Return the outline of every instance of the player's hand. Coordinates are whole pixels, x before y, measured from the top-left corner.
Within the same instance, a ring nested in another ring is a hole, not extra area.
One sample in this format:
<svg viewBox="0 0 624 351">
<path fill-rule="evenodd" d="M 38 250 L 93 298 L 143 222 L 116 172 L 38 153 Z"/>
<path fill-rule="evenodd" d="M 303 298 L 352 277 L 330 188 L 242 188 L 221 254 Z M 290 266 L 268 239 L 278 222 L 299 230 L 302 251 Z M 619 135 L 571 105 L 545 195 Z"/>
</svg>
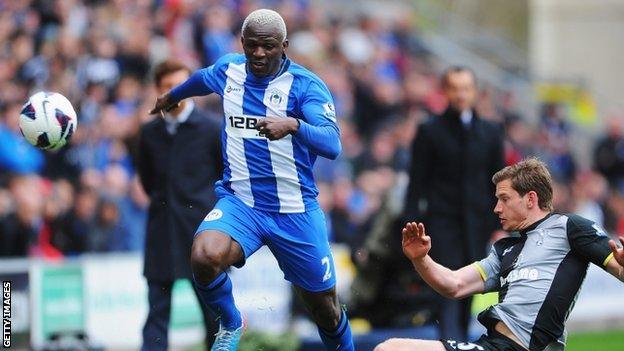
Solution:
<svg viewBox="0 0 624 351">
<path fill-rule="evenodd" d="M 288 134 L 295 133 L 298 129 L 299 124 L 295 118 L 289 117 L 285 118 L 281 117 L 266 117 L 266 118 L 259 120 L 256 125 L 256 129 L 261 133 L 259 134 L 266 137 L 270 140 L 278 140 L 288 135 Z"/>
<path fill-rule="evenodd" d="M 402 230 L 402 246 L 404 254 L 412 261 L 421 259 L 425 257 L 431 248 L 431 238 L 425 234 L 425 228 L 423 223 L 408 222 Z"/>
<path fill-rule="evenodd" d="M 616 261 L 620 264 L 620 266 L 624 267 L 624 248 L 619 248 L 614 240 L 609 240 L 609 245 L 613 253 L 613 256 Z M 624 237 L 620 235 L 619 239 L 620 243 L 624 246 Z"/>
<path fill-rule="evenodd" d="M 158 97 L 156 103 L 154 107 L 149 113 L 150 114 L 154 114 L 166 112 L 170 111 L 178 107 L 179 106 L 179 102 L 173 101 L 169 93 L 166 93 Z"/>
</svg>

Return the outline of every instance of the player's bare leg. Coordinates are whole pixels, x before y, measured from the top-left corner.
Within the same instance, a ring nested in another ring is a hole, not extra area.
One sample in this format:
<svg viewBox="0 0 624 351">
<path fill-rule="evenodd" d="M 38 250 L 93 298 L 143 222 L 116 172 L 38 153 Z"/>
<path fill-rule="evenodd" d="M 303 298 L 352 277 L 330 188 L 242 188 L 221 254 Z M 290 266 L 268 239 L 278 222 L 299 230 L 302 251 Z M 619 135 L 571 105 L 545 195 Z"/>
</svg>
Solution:
<svg viewBox="0 0 624 351">
<path fill-rule="evenodd" d="M 350 328 L 347 317 L 340 307 L 336 293 L 335 287 L 322 292 L 311 292 L 295 286 L 298 295 L 300 296 L 312 318 L 319 328 L 319 333 L 323 342 L 328 350 L 354 350 L 354 347 Z"/>
<path fill-rule="evenodd" d="M 212 230 L 207 230 L 199 233 L 195 236 L 191 252 L 191 265 L 195 281 L 199 284 L 205 285 L 211 282 L 233 264 L 243 259 L 244 255 L 241 246 L 228 235 L 218 231 Z"/>
<path fill-rule="evenodd" d="M 240 338 L 244 329 L 244 322 L 240 313 L 236 307 L 232 294 L 232 284 L 225 271 L 228 267 L 244 258 L 241 246 L 229 236 L 221 232 L 213 230 L 206 230 L 197 234 L 194 240 L 191 252 L 191 262 L 194 278 L 194 283 L 201 297 L 202 302 L 212 310 L 220 320 L 220 329 L 217 335 L 212 349 L 233 351 L 237 349 Z"/>
<path fill-rule="evenodd" d="M 375 347 L 374 351 L 444 351 L 446 350 L 441 341 L 428 340 L 408 339 L 395 338 L 387 340 Z"/>
</svg>

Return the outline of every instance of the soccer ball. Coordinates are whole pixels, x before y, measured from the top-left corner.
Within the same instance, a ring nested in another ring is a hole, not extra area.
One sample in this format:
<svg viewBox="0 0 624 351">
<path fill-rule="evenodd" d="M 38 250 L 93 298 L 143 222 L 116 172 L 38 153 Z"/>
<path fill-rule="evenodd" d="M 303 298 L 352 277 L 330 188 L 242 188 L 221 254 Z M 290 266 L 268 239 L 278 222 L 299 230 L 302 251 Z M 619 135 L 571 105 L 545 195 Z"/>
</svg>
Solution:
<svg viewBox="0 0 624 351">
<path fill-rule="evenodd" d="M 69 100 L 64 96 L 58 93 L 52 92 L 38 92 L 30 97 L 24 105 L 19 118 L 19 126 L 22 133 L 25 138 L 30 144 L 43 149 L 56 150 L 68 143 L 77 126 L 77 116 Z"/>
</svg>

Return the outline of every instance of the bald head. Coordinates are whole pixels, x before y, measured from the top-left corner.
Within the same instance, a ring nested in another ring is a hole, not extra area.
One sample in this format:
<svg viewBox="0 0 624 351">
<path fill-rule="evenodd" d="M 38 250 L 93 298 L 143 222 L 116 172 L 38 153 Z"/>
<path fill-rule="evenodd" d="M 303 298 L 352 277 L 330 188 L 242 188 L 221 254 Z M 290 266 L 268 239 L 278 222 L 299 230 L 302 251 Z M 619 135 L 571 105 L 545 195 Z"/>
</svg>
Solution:
<svg viewBox="0 0 624 351">
<path fill-rule="evenodd" d="M 287 38 L 287 32 L 285 23 L 282 17 L 275 11 L 267 9 L 260 9 L 252 12 L 246 17 L 242 25 L 241 32 L 244 39 L 248 29 L 256 30 L 260 29 L 264 31 L 271 31 L 281 43 Z"/>
</svg>

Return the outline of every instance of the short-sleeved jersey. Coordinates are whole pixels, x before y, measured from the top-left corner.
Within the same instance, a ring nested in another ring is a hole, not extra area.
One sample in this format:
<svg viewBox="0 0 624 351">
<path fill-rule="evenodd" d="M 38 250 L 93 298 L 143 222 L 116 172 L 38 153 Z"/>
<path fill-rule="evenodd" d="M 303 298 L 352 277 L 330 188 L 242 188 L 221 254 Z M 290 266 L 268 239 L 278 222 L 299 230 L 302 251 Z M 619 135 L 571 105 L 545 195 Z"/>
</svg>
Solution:
<svg viewBox="0 0 624 351">
<path fill-rule="evenodd" d="M 201 70 L 205 85 L 213 92 L 222 97 L 225 118 L 222 133 L 224 168 L 223 179 L 216 184 L 232 193 L 249 206 L 266 211 L 286 213 L 300 213 L 318 208 L 317 196 L 318 192 L 313 177 L 312 168 L 317 156 L 298 138 L 288 135 L 280 140 L 270 141 L 255 129 L 256 122 L 267 116 L 284 117 L 294 117 L 314 126 L 333 126 L 338 131 L 331 94 L 326 86 L 316 75 L 285 57 L 279 72 L 273 77 L 259 78 L 246 71 L 246 56 L 239 54 L 230 54 L 221 58 L 213 65 Z"/>
<path fill-rule="evenodd" d="M 544 219 L 534 224 L 514 237 L 505 238 L 495 243 L 489 256 L 475 264 L 485 282 L 485 291 L 499 291 L 499 302 L 479 315 L 479 321 L 490 330 L 499 320 L 505 323 L 509 328 L 529 350 L 562 350 L 565 345 L 565 322 L 573 307 L 590 262 L 604 268 L 612 256 L 608 243 L 608 236 L 595 223 L 576 215 L 551 214 Z"/>
</svg>

